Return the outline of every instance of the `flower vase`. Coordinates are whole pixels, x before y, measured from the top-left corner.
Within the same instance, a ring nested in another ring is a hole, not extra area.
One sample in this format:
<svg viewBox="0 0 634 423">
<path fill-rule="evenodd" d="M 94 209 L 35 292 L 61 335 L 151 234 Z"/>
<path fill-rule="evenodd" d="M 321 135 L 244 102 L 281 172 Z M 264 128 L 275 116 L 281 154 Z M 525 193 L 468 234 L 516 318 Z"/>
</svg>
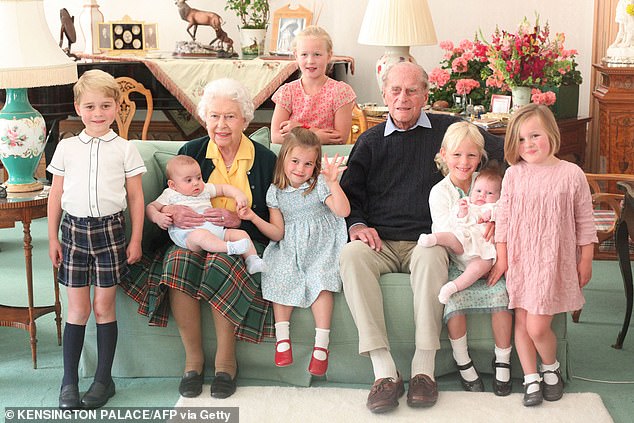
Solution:
<svg viewBox="0 0 634 423">
<path fill-rule="evenodd" d="M 513 109 L 518 109 L 523 106 L 529 104 L 531 100 L 531 87 L 523 86 L 516 86 L 511 88 L 512 96 L 512 103 Z"/>
</svg>

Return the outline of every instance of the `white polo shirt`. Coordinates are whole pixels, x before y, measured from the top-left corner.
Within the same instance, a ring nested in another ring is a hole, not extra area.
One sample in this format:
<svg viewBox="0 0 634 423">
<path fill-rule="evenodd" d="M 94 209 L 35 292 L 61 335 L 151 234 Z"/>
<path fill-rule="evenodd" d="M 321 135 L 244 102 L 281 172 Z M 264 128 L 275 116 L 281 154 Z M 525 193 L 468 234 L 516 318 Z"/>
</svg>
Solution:
<svg viewBox="0 0 634 423">
<path fill-rule="evenodd" d="M 146 172 L 147 170 L 137 149 L 133 144 L 120 137 L 112 130 L 100 138 L 94 138 L 86 134 L 84 130 L 77 136 L 61 140 L 47 169 L 52 175 L 64 176 L 63 191 L 61 202 L 61 208 L 71 215 L 77 217 L 102 217 L 117 213 L 127 208 L 125 183 L 126 179 Z"/>
</svg>

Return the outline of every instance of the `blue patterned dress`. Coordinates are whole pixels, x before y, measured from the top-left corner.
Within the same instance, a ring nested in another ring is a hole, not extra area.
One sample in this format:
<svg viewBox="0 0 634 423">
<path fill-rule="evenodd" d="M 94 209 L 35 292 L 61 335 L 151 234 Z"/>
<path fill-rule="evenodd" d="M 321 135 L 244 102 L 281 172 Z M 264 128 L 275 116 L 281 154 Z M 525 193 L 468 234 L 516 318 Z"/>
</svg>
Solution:
<svg viewBox="0 0 634 423">
<path fill-rule="evenodd" d="M 347 241 L 347 233 L 345 219 L 336 216 L 324 203 L 330 192 L 324 177 L 320 175 L 315 189 L 308 194 L 303 194 L 309 186 L 308 182 L 298 188 L 288 187 L 282 190 L 271 184 L 266 199 L 268 207 L 279 209 L 284 219 L 285 231 L 284 238 L 278 242 L 270 242 L 264 252 L 265 270 L 262 274 L 262 290 L 263 298 L 279 304 L 305 308 L 311 306 L 322 290 L 341 292 L 342 284 L 339 274 L 339 259 L 340 251 Z"/>
</svg>

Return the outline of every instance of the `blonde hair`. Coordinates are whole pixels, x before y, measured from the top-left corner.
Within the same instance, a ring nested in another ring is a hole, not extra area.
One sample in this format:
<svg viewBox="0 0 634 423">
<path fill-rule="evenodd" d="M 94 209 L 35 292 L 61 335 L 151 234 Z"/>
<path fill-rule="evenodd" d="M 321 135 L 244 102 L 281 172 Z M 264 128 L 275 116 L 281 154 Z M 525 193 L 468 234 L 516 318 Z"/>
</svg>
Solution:
<svg viewBox="0 0 634 423">
<path fill-rule="evenodd" d="M 482 166 L 488 161 L 488 156 L 484 147 L 485 143 L 484 139 L 478 128 L 474 125 L 466 121 L 462 121 L 451 124 L 446 131 L 441 146 L 441 150 L 444 149 L 446 153 L 451 153 L 455 151 L 464 140 L 469 140 L 476 145 L 480 156 L 480 165 Z M 446 162 L 439 151 L 436 155 L 434 160 L 438 168 L 445 177 L 449 172 Z"/>
<path fill-rule="evenodd" d="M 320 39 L 325 42 L 328 55 L 333 53 L 333 43 L 331 38 L 327 31 L 322 28 L 318 26 L 310 25 L 312 26 L 308 26 L 298 34 L 293 40 L 291 46 L 293 53 L 296 53 L 297 41 L 302 39 L 311 38 L 315 38 Z"/>
<path fill-rule="evenodd" d="M 194 165 L 199 167 L 199 163 L 192 157 L 187 155 L 177 155 L 168 160 L 166 167 L 166 176 L 169 180 L 173 179 L 173 174 L 176 167 L 187 166 L 194 166 Z"/>
<path fill-rule="evenodd" d="M 549 154 L 554 155 L 559 152 L 561 141 L 559 129 L 555 118 L 551 110 L 546 106 L 534 103 L 530 103 L 513 113 L 507 129 L 504 144 L 504 151 L 505 159 L 510 165 L 514 165 L 523 160 L 519 154 L 520 132 L 522 125 L 529 119 L 533 117 L 537 117 L 542 125 L 548 137 L 550 146 Z"/>
<path fill-rule="evenodd" d="M 74 98 L 75 103 L 79 104 L 83 95 L 88 91 L 98 91 L 106 97 L 114 99 L 117 104 L 119 104 L 122 96 L 119 85 L 113 76 L 99 69 L 94 69 L 84 72 L 75 84 L 73 88 Z"/>
<path fill-rule="evenodd" d="M 322 152 L 321 151 L 321 143 L 316 134 L 307 129 L 296 127 L 286 136 L 278 156 L 273 177 L 273 184 L 280 189 L 285 189 L 290 185 L 290 181 L 285 173 L 285 162 L 288 156 L 295 147 L 307 149 L 313 149 L 317 154 L 316 160 L 311 182 L 309 188 L 305 191 L 304 195 L 306 195 L 314 189 L 317 183 L 317 179 L 321 169 Z"/>
</svg>

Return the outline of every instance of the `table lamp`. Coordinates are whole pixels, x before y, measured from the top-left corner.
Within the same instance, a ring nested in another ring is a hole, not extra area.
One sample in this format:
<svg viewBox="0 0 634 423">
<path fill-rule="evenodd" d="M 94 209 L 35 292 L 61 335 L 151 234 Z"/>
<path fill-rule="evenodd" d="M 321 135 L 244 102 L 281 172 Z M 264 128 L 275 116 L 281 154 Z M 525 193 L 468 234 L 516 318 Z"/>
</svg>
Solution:
<svg viewBox="0 0 634 423">
<path fill-rule="evenodd" d="M 45 122 L 41 114 L 34 109 L 28 101 L 27 88 L 69 84 L 77 81 L 77 68 L 75 63 L 65 55 L 61 48 L 57 45 L 48 27 L 43 8 L 43 0 L 0 0 L 0 46 L 0 89 L 6 89 L 6 99 L 4 107 L 0 112 L 0 158 L 9 176 L 5 184 L 8 192 L 29 192 L 41 189 L 42 184 L 32 178 L 46 144 L 46 131 Z"/>
<path fill-rule="evenodd" d="M 358 38 L 359 44 L 386 46 L 385 54 L 376 62 L 376 75 L 379 88 L 382 89 L 382 76 L 384 72 L 391 64 L 401 61 L 407 61 L 416 63 L 413 57 L 409 54 L 409 47 L 413 45 L 432 45 L 437 43 L 436 35 L 427 0 L 369 0 L 362 23 Z"/>
</svg>

